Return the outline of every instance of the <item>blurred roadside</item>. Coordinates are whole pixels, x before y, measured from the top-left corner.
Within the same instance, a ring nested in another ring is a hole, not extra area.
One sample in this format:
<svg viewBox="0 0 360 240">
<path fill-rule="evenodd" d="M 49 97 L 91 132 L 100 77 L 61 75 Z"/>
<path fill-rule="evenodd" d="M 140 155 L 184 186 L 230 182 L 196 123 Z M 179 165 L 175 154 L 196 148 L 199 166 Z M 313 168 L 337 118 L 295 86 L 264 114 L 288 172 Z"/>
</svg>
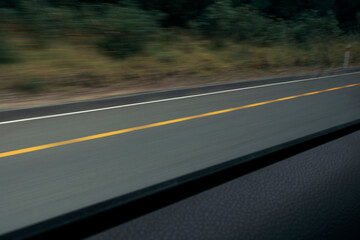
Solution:
<svg viewBox="0 0 360 240">
<path fill-rule="evenodd" d="M 295 76 L 299 76 L 311 74 L 323 75 L 324 73 L 341 70 L 337 68 L 325 69 L 302 69 L 298 68 L 281 72 L 271 71 L 246 72 L 242 73 L 238 72 L 226 74 L 220 76 L 204 78 L 187 78 L 185 82 L 180 79 L 177 81 L 170 79 L 163 79 L 155 84 L 132 84 L 128 86 L 114 86 L 91 88 L 82 88 L 70 89 L 66 91 L 46 92 L 33 94 L 18 92 L 4 90 L 0 92 L 1 99 L 0 102 L 0 111 L 5 110 L 60 104 L 82 101 L 102 99 L 106 98 L 153 92 L 187 88 L 190 87 L 195 87 L 210 86 L 214 84 L 222 84 L 226 83 L 255 81 L 261 79 Z"/>
<path fill-rule="evenodd" d="M 285 6 L 273 4 L 269 1 L 267 8 L 250 2 L 225 0 L 215 1 L 174 1 L 170 4 L 165 1 L 102 1 L 12 0 L 0 3 L 0 109 L 5 109 L 91 99 L 123 94 L 252 79 L 319 72 L 329 69 L 338 69 L 343 67 L 345 46 L 351 44 L 350 66 L 360 66 L 360 56 L 359 25 L 356 17 L 353 28 L 348 28 L 349 21 L 341 21 L 340 9 L 338 5 L 317 5 L 305 7 L 300 4 L 293 15 L 286 15 L 289 9 L 282 10 Z"/>
</svg>

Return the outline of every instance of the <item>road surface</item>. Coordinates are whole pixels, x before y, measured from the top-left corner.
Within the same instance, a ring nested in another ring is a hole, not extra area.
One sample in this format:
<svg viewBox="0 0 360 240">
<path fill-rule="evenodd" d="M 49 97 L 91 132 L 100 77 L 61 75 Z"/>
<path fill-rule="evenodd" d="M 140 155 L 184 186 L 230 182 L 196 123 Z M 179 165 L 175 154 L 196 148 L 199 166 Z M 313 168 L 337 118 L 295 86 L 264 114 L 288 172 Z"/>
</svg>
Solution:
<svg viewBox="0 0 360 240">
<path fill-rule="evenodd" d="M 138 104 L 53 116 L 41 116 L 37 118 L 27 119 L 0 120 L 0 235 L 47 219 L 158 183 L 251 153 L 360 118 L 360 72 L 342 75 L 277 84 L 262 85 L 250 88 L 236 89 Z"/>
</svg>

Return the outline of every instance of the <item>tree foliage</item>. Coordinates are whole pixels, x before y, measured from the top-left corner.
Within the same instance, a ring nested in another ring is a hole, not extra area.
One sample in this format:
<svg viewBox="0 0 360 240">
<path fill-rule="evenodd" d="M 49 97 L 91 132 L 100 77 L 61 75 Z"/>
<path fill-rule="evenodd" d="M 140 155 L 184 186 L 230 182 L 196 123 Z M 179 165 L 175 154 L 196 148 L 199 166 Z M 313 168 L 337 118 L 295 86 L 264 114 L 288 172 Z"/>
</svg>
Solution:
<svg viewBox="0 0 360 240">
<path fill-rule="evenodd" d="M 302 13 L 295 22 L 293 22 L 291 30 L 294 38 L 299 42 L 305 42 L 310 40 L 321 41 L 327 39 L 336 37 L 340 35 L 341 31 L 339 27 L 339 23 L 333 13 L 328 13 L 324 16 L 320 16 L 318 12 L 314 10 Z"/>
<path fill-rule="evenodd" d="M 0 62 L 1 64 L 13 62 L 15 59 L 15 55 L 14 57 L 12 50 L 11 52 L 11 47 L 9 42 L 7 41 L 6 37 L 0 34 Z"/>
<path fill-rule="evenodd" d="M 145 45 L 159 29 L 158 21 L 162 15 L 156 12 L 148 12 L 132 6 L 107 5 L 102 11 L 102 15 L 98 16 L 96 27 L 99 33 L 103 34 L 103 39 L 98 44 L 98 46 L 105 50 L 110 55 L 118 57 L 126 57 L 141 50 Z"/>
<path fill-rule="evenodd" d="M 193 23 L 193 27 L 198 30 L 204 35 L 213 38 L 233 39 L 239 41 L 245 40 L 267 44 L 276 41 L 281 41 L 285 39 L 286 35 L 286 23 L 280 20 L 276 20 L 266 17 L 254 8 L 248 5 L 242 5 L 238 7 L 234 7 L 231 1 L 219 1 L 209 6 L 201 17 Z"/>
<path fill-rule="evenodd" d="M 140 51 L 147 45 L 161 28 L 179 27 L 194 32 L 203 37 L 219 42 L 228 39 L 235 41 L 246 41 L 258 44 L 270 44 L 281 41 L 290 40 L 298 42 L 305 42 L 313 39 L 317 40 L 349 33 L 360 33 L 360 2 L 349 0 L 320 0 L 316 1 L 306 0 L 9 0 L 0 2 L 0 16 L 1 24 L 18 24 L 35 38 L 56 35 L 62 36 L 72 33 L 79 33 L 93 37 L 97 46 L 106 53 L 119 57 L 124 57 Z"/>
<path fill-rule="evenodd" d="M 38 34 L 54 35 L 55 34 L 63 34 L 73 28 L 74 25 L 78 20 L 75 10 L 65 6 L 61 6 L 56 7 L 51 5 L 47 2 L 43 0 L 22 0 L 18 4 L 20 11 L 18 14 L 20 20 L 22 24 L 26 24 L 30 29 Z"/>
</svg>

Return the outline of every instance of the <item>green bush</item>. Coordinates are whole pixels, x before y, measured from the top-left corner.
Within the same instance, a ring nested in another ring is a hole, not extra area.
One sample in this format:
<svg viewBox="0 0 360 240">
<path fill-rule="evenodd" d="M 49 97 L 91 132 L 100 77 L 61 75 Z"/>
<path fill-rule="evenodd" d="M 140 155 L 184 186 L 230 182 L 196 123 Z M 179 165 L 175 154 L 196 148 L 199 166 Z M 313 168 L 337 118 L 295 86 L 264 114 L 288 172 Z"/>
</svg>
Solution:
<svg viewBox="0 0 360 240">
<path fill-rule="evenodd" d="M 322 41 L 333 38 L 338 37 L 341 33 L 338 22 L 334 14 L 328 13 L 324 16 L 319 16 L 317 11 L 311 10 L 300 15 L 296 21 L 292 25 L 291 29 L 291 34 L 296 41 L 302 43 L 312 41 Z"/>
<path fill-rule="evenodd" d="M 286 36 L 286 24 L 281 20 L 274 20 L 262 15 L 259 11 L 252 7 L 246 5 L 242 5 L 238 7 L 233 7 L 232 1 L 228 0 L 223 0 L 216 2 L 207 8 L 202 16 L 191 24 L 192 27 L 203 35 L 209 37 L 218 41 L 224 39 L 231 39 L 241 41 L 245 40 L 257 43 L 271 43 L 277 41 L 282 41 Z"/>
<path fill-rule="evenodd" d="M 0 20 L 2 24 L 9 24 L 16 22 L 17 18 L 17 11 L 13 9 L 9 8 L 0 8 Z"/>
<path fill-rule="evenodd" d="M 16 60 L 15 59 L 14 53 L 11 48 L 10 44 L 6 38 L 0 34 L 0 64 L 9 63 L 10 63 Z"/>
<path fill-rule="evenodd" d="M 55 7 L 48 4 L 47 1 L 41 0 L 23 0 L 20 5 L 19 16 L 23 23 L 24 23 L 35 33 L 39 35 L 43 34 L 46 35 L 57 35 L 63 34 L 68 31 L 72 31 L 76 22 L 80 21 L 77 12 L 73 9 L 66 7 Z"/>
<path fill-rule="evenodd" d="M 233 31 L 237 40 L 248 40 L 257 43 L 268 44 L 276 42 L 281 42 L 286 38 L 287 26 L 285 22 L 281 19 L 275 20 L 262 15 L 259 11 L 255 9 L 248 6 L 244 6 L 236 8 L 237 12 L 236 17 L 234 23 L 234 27 Z"/>
<path fill-rule="evenodd" d="M 27 80 L 29 81 L 25 81 L 19 82 L 13 85 L 13 89 L 17 91 L 25 92 L 30 93 L 38 93 L 44 91 L 47 84 L 46 82 L 42 81 L 35 81 Z"/>
<path fill-rule="evenodd" d="M 231 1 L 217 1 L 217 2 L 209 6 L 205 11 L 203 15 L 198 18 L 198 19 L 191 23 L 191 26 L 202 34 L 208 37 L 217 38 L 224 37 L 225 33 L 226 34 L 232 33 L 233 28 L 233 24 L 236 16 L 236 12 L 232 5 Z"/>
<path fill-rule="evenodd" d="M 155 13 L 149 12 L 139 9 L 134 6 L 110 5 L 103 10 L 103 14 L 100 19 L 96 20 L 96 27 L 102 35 L 102 39 L 98 42 L 98 46 L 111 56 L 120 58 L 129 56 L 142 50 L 143 50 L 146 45 L 153 37 L 155 33 L 159 31 L 158 21 L 161 16 Z"/>
<path fill-rule="evenodd" d="M 45 44 L 48 38 L 59 37 L 68 34 L 82 34 L 88 36 L 91 41 L 96 42 L 97 46 L 103 51 L 108 54 L 115 57 L 126 57 L 142 50 L 148 41 L 152 38 L 154 34 L 159 28 L 158 21 L 163 16 L 154 12 L 141 10 L 129 1 L 125 1 L 115 4 L 77 4 L 76 8 L 64 5 L 53 5 L 45 0 L 21 0 L 17 14 L 18 20 L 30 32 L 33 39 L 41 46 Z"/>
</svg>

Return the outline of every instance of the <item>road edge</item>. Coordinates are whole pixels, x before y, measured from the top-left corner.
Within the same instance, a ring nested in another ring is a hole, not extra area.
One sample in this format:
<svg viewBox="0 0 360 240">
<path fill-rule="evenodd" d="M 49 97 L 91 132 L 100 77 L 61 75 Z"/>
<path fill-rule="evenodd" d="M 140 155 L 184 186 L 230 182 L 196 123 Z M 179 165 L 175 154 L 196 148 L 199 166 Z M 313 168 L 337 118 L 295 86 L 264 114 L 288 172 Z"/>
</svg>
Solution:
<svg viewBox="0 0 360 240">
<path fill-rule="evenodd" d="M 154 101 L 169 98 L 176 98 L 196 94 L 200 94 L 218 91 L 223 91 L 231 89 L 250 87 L 261 85 L 288 82 L 306 79 L 324 77 L 342 74 L 352 73 L 360 71 L 360 67 L 353 67 L 355 68 L 333 70 L 307 74 L 270 78 L 264 78 L 252 80 L 245 80 L 227 83 L 215 84 L 196 87 L 189 87 L 166 90 L 143 92 L 132 94 L 128 94 L 90 100 L 72 102 L 24 108 L 19 108 L 3 110 L 0 110 L 0 121 L 9 121 L 22 118 L 30 118 L 45 115 L 51 115 L 77 111 L 81 111 L 99 108 L 113 107 L 113 106 L 137 103 L 148 101 Z"/>
</svg>

